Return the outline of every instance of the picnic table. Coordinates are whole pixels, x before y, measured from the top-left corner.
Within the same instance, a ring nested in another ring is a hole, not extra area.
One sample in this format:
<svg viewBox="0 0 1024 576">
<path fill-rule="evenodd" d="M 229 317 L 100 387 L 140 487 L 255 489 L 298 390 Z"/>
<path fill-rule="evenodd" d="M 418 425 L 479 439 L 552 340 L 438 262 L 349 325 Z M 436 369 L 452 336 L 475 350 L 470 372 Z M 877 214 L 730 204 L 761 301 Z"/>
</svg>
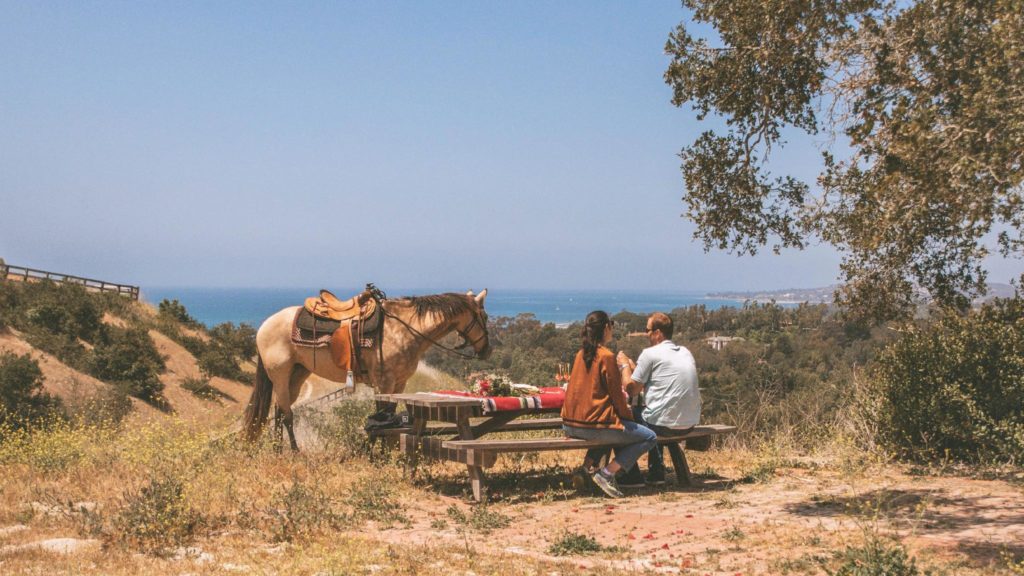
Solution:
<svg viewBox="0 0 1024 576">
<path fill-rule="evenodd" d="M 410 425 L 392 432 L 399 434 L 399 446 L 410 458 L 414 464 L 420 456 L 466 464 L 474 499 L 482 502 L 485 498 L 485 478 L 483 470 L 494 465 L 500 453 L 583 449 L 615 446 L 606 442 L 575 439 L 566 437 L 542 438 L 484 439 L 488 433 L 534 430 L 561 430 L 561 417 L 519 419 L 527 415 L 557 414 L 561 408 L 561 402 L 544 403 L 544 395 L 522 400 L 520 409 L 511 408 L 506 400 L 428 392 L 424 393 L 384 394 L 376 396 L 378 405 L 403 403 L 410 416 Z M 659 437 L 659 444 L 668 445 L 678 484 L 691 483 L 690 472 L 682 447 L 689 440 L 694 443 L 690 449 L 706 449 L 711 436 L 735 431 L 735 427 L 718 425 L 701 425 L 679 436 Z M 388 431 L 379 431 L 377 435 L 386 435 Z"/>
</svg>

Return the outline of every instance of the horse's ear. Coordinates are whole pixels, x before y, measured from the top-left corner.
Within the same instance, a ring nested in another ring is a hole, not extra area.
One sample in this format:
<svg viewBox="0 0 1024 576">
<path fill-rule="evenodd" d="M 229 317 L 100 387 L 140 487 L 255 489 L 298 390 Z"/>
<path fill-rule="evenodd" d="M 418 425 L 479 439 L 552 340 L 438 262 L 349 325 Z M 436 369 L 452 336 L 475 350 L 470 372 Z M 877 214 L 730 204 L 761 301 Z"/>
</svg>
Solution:
<svg viewBox="0 0 1024 576">
<path fill-rule="evenodd" d="M 481 291 L 478 295 L 475 296 L 475 300 L 479 305 L 483 306 L 485 298 L 486 298 L 488 290 L 485 287 L 485 289 Z"/>
<path fill-rule="evenodd" d="M 474 297 L 474 294 L 472 290 L 468 290 L 466 293 L 467 296 Z"/>
</svg>

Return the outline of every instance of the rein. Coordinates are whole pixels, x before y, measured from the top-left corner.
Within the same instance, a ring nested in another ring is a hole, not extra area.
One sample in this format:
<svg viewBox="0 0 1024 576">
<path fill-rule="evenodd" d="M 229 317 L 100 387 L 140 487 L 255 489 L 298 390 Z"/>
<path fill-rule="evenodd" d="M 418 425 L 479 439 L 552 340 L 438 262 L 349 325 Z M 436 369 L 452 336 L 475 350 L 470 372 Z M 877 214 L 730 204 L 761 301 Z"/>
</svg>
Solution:
<svg viewBox="0 0 1024 576">
<path fill-rule="evenodd" d="M 482 339 L 487 337 L 487 331 L 480 321 L 478 315 L 473 312 L 473 320 L 465 329 L 466 334 L 475 325 L 481 325 L 483 332 L 482 336 L 470 342 L 469 338 L 461 331 L 457 331 L 464 341 L 462 345 L 456 348 L 449 347 L 430 337 L 424 334 L 399 317 L 389 312 L 382 306 L 384 315 L 397 321 L 413 334 L 428 341 L 430 344 L 456 356 L 466 359 L 472 359 L 476 358 L 476 353 L 466 354 L 458 349 L 474 345 Z"/>
</svg>

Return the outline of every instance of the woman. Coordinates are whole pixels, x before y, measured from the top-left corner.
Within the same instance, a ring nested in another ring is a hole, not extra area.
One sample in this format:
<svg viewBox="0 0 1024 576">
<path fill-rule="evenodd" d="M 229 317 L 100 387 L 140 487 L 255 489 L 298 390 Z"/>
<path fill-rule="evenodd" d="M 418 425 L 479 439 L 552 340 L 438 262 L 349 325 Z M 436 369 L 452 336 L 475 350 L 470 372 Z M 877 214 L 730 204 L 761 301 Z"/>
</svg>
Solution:
<svg viewBox="0 0 1024 576">
<path fill-rule="evenodd" d="M 615 473 L 622 469 L 631 469 L 638 457 L 657 445 L 654 431 L 634 421 L 622 387 L 621 374 L 614 354 L 605 346 L 613 337 L 613 323 L 604 311 L 593 311 L 587 317 L 581 332 L 582 346 L 574 361 L 561 414 L 566 435 L 573 438 L 604 441 L 617 444 L 615 459 L 592 474 L 593 481 L 608 495 L 616 498 L 623 497 L 615 482 Z M 596 453 L 601 453 L 599 448 L 596 452 L 588 452 L 588 461 Z"/>
</svg>

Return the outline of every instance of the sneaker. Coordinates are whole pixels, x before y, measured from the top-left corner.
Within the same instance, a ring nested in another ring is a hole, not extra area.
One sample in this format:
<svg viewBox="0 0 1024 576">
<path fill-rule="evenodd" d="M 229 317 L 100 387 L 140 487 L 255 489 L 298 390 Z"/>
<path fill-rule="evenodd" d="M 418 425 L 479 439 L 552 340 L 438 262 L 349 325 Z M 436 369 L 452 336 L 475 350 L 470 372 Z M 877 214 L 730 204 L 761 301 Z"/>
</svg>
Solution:
<svg viewBox="0 0 1024 576">
<path fill-rule="evenodd" d="M 617 480 L 617 486 L 621 488 L 641 488 L 645 486 L 643 475 L 639 471 L 638 467 L 634 466 L 630 471 L 624 474 L 619 478 Z"/>
<path fill-rule="evenodd" d="M 591 476 L 595 484 L 608 496 L 614 498 L 622 498 L 623 496 L 622 492 L 617 488 L 614 477 L 607 476 L 599 470 Z"/>
<path fill-rule="evenodd" d="M 574 489 L 580 492 L 588 491 L 593 485 L 591 481 L 591 476 L 593 472 L 581 466 L 575 470 L 572 476 L 571 482 Z"/>
</svg>

